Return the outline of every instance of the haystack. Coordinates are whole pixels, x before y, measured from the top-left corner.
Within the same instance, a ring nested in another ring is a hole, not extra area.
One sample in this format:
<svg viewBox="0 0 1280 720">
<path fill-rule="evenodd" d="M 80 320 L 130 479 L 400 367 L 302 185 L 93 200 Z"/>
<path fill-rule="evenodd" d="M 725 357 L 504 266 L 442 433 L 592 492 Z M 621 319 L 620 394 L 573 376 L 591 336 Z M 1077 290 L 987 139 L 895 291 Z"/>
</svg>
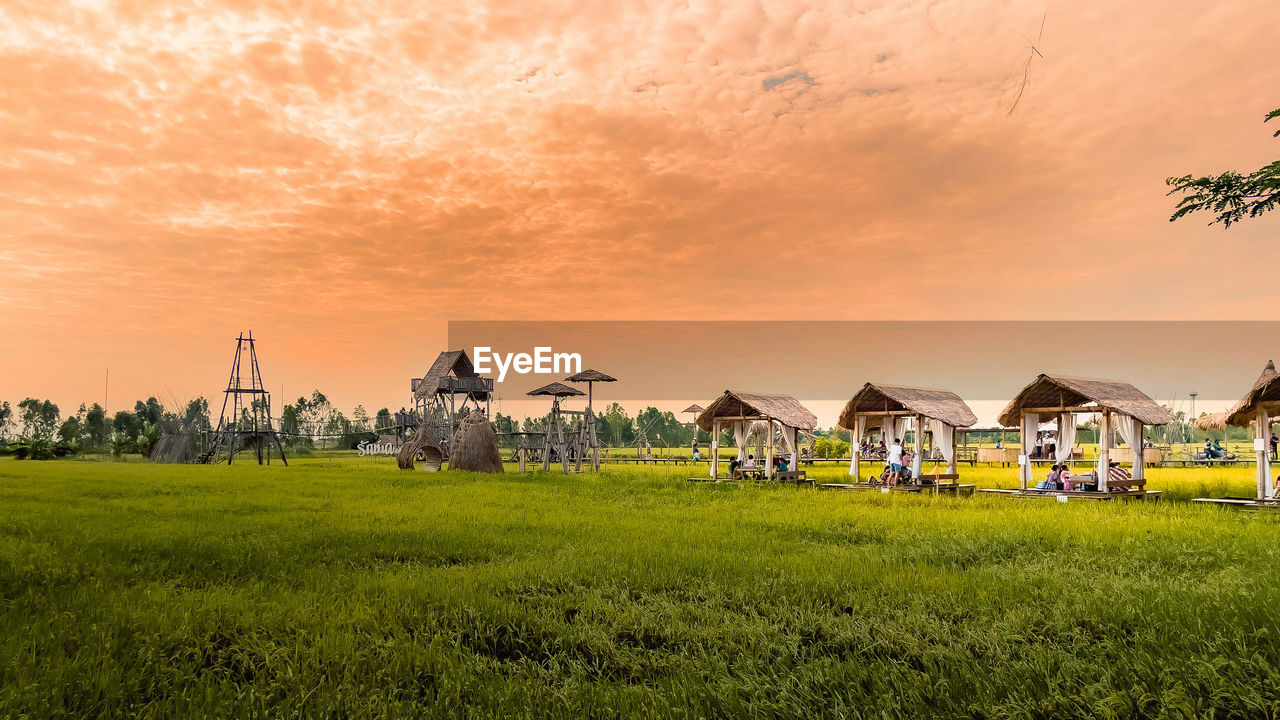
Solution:
<svg viewBox="0 0 1280 720">
<path fill-rule="evenodd" d="M 473 412 L 462 420 L 450 443 L 449 469 L 475 472 L 498 473 L 504 472 L 497 437 L 493 427 L 483 413 Z"/>
</svg>

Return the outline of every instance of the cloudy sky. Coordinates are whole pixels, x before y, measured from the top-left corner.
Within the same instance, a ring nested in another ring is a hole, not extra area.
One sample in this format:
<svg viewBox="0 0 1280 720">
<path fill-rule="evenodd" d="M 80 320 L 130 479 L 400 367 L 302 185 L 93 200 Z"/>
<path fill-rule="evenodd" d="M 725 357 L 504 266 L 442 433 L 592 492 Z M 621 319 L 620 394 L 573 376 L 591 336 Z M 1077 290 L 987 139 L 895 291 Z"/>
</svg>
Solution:
<svg viewBox="0 0 1280 720">
<path fill-rule="evenodd" d="M 1280 216 L 1224 230 L 1196 217 L 1170 225 L 1164 178 L 1174 174 L 1255 168 L 1276 157 L 1277 144 L 1261 117 L 1280 103 L 1280 69 L 1272 60 L 1280 4 L 1266 0 L 1227 3 L 981 0 L 818 2 L 347 2 L 239 0 L 195 3 L 6 1 L 0 11 L 0 400 L 47 395 L 66 405 L 100 399 L 108 365 L 116 401 L 149 394 L 180 399 L 221 389 L 236 332 L 254 329 L 269 384 L 291 397 L 320 386 L 342 407 L 404 404 L 408 382 L 443 348 L 447 321 L 462 319 L 726 319 L 1275 318 L 1280 298 L 1275 286 L 1242 270 L 1278 267 Z"/>
</svg>

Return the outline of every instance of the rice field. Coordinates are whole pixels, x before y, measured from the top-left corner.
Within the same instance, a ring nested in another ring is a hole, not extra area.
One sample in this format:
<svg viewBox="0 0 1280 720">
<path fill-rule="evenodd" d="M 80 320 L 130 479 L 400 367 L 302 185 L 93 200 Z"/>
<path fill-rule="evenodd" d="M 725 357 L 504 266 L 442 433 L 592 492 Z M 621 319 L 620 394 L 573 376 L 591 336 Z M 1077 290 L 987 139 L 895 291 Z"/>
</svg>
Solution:
<svg viewBox="0 0 1280 720">
<path fill-rule="evenodd" d="M 1280 515 L 1233 512 L 1175 501 L 1200 494 L 1250 494 L 1250 469 L 1152 470 L 1151 487 L 1168 491 L 1163 503 L 1040 503 L 992 496 L 958 499 L 815 491 L 776 486 L 688 483 L 684 467 L 618 466 L 597 475 L 406 473 L 384 458 L 299 458 L 289 468 L 165 466 L 102 462 L 0 463 L 0 717 L 922 717 L 1025 718 L 1074 717 L 1275 717 L 1280 715 L 1280 580 Z M 1016 483 L 1012 468 L 961 469 L 967 479 L 989 487 Z M 845 469 L 828 465 L 813 472 L 837 480 Z"/>
</svg>

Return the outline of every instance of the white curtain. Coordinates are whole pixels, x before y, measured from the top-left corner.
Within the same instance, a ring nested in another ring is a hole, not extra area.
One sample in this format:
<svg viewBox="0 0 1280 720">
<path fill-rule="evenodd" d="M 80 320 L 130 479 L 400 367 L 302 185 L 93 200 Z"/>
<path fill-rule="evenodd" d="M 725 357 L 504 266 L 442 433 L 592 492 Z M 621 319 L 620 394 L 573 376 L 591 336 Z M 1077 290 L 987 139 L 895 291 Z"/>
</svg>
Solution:
<svg viewBox="0 0 1280 720">
<path fill-rule="evenodd" d="M 924 440 L 924 430 L 923 423 L 917 423 L 913 420 L 915 439 L 915 452 L 913 455 L 911 469 L 913 478 L 919 478 L 922 471 L 924 452 L 923 454 Z"/>
<path fill-rule="evenodd" d="M 747 439 L 747 431 L 745 421 L 734 421 L 733 429 L 735 444 L 738 448 L 737 460 L 744 463 L 747 453 L 746 443 Z"/>
<path fill-rule="evenodd" d="M 797 445 L 798 447 L 798 429 L 789 427 L 782 425 L 782 435 L 791 458 L 791 464 L 795 464 L 798 458 Z M 791 469 L 795 469 L 793 466 Z"/>
<path fill-rule="evenodd" d="M 1075 441 L 1076 427 L 1075 415 L 1071 413 L 1064 413 L 1059 416 L 1055 452 L 1055 458 L 1060 464 L 1069 461 Z"/>
<path fill-rule="evenodd" d="M 933 437 L 933 442 L 940 450 L 943 459 L 949 467 L 954 459 L 954 436 L 950 429 L 946 424 L 939 420 L 933 419 L 928 419 L 927 423 L 930 431 Z"/>
<path fill-rule="evenodd" d="M 851 429 L 850 441 L 851 461 L 848 472 L 849 476 L 858 474 L 860 445 L 866 429 L 866 416 L 858 415 L 855 421 L 855 427 Z"/>
<path fill-rule="evenodd" d="M 1134 453 L 1133 472 L 1133 477 L 1140 479 L 1144 476 L 1142 467 L 1143 463 L 1143 449 L 1142 425 L 1140 421 L 1130 416 L 1124 415 L 1115 418 L 1118 431 L 1125 442 Z"/>
<path fill-rule="evenodd" d="M 905 436 L 909 421 L 908 417 L 903 416 L 895 418 L 893 422 L 892 435 L 887 441 L 886 445 L 892 445 L 894 439 L 902 440 Z"/>
</svg>

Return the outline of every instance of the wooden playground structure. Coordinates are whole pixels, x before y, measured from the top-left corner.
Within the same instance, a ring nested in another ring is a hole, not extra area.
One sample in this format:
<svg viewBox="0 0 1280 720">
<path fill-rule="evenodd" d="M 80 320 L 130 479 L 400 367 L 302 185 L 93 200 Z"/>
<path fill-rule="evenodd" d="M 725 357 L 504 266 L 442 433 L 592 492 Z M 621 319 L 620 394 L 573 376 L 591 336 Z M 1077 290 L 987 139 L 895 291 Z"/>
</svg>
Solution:
<svg viewBox="0 0 1280 720">
<path fill-rule="evenodd" d="M 487 419 L 489 415 L 489 404 L 493 389 L 493 379 L 477 375 L 468 354 L 463 350 L 441 352 L 425 375 L 411 380 L 411 388 L 414 398 L 414 418 L 417 422 L 416 430 L 411 438 L 402 445 L 397 455 L 398 466 L 402 469 L 413 469 L 416 461 L 420 461 L 428 471 L 439 471 L 449 456 L 449 446 L 461 420 L 473 412 L 480 412 Z"/>
</svg>

